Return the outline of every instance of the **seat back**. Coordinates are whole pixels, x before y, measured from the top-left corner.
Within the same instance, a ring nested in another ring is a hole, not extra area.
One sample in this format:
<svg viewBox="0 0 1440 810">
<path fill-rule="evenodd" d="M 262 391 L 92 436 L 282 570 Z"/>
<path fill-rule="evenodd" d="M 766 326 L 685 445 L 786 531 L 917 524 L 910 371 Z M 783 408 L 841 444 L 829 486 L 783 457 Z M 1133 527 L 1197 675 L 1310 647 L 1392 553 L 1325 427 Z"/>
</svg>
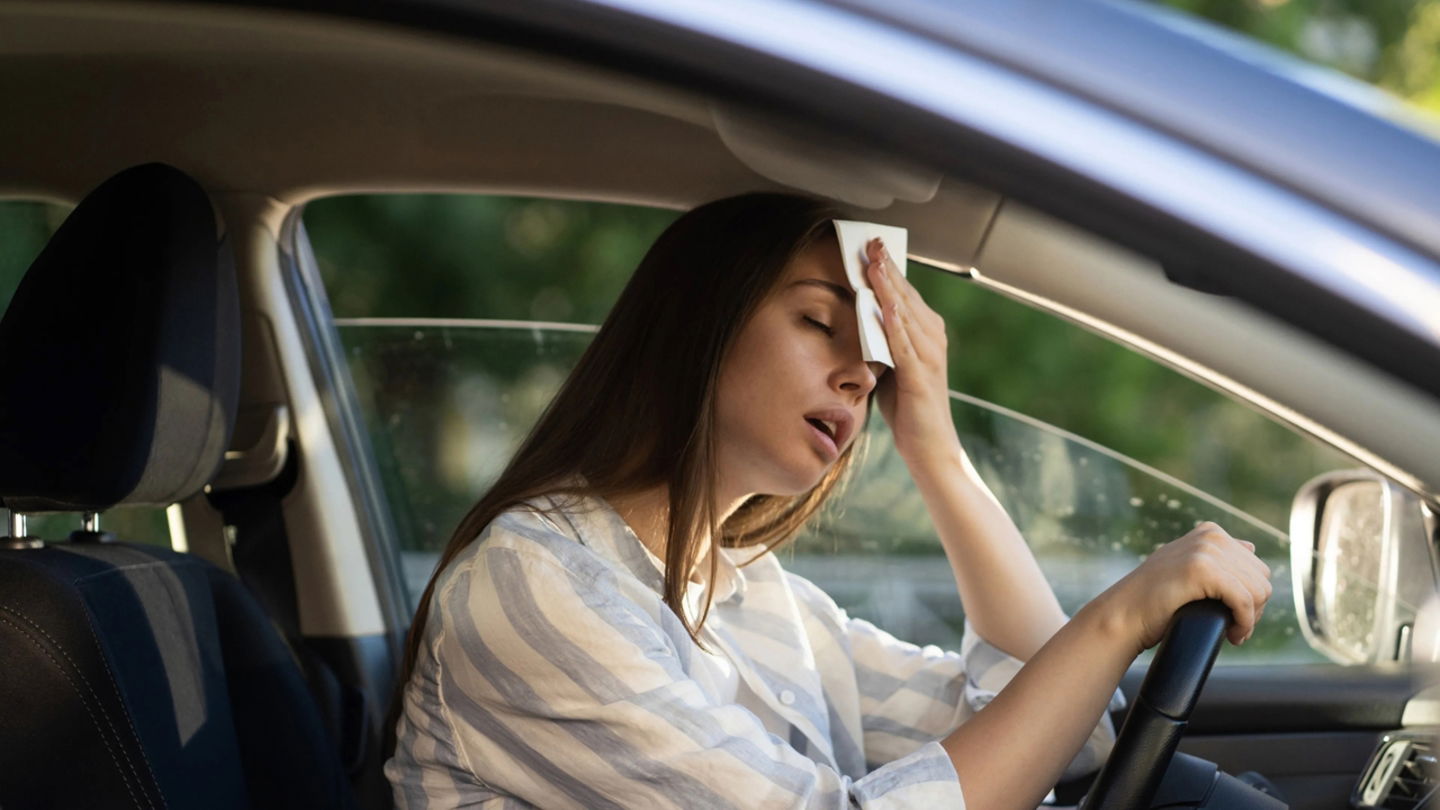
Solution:
<svg viewBox="0 0 1440 810">
<path fill-rule="evenodd" d="M 229 573 L 192 556 L 157 547 L 120 543 L 102 532 L 75 532 L 68 543 L 47 543 L 13 533 L 0 541 L 0 808 L 352 807 L 353 799 L 334 747 L 291 652 L 245 587 Z M 207 197 L 194 181 L 174 168 L 152 163 L 123 172 L 95 189 L 72 213 L 27 273 L 0 324 L 0 503 L 13 512 L 99 512 L 118 505 L 164 506 L 198 493 L 219 466 L 233 426 L 239 378 L 239 317 L 234 273 Z"/>
</svg>

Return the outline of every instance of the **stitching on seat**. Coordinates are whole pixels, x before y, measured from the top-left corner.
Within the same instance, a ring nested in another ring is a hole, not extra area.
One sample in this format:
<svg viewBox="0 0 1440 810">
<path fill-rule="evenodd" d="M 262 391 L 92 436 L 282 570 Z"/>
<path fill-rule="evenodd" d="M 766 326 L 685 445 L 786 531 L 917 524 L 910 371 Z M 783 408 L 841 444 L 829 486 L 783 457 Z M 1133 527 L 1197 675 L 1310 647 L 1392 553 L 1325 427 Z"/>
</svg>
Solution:
<svg viewBox="0 0 1440 810">
<path fill-rule="evenodd" d="M 93 580 L 109 576 L 118 572 L 156 568 L 171 568 L 177 565 L 183 565 L 187 567 L 196 567 L 196 563 L 192 560 L 177 559 L 173 560 L 156 560 L 117 565 L 104 561 L 111 568 L 74 578 L 70 582 L 77 585 Z"/>
<path fill-rule="evenodd" d="M 0 613 L 0 621 L 10 625 L 31 641 L 33 645 L 49 658 L 81 699 L 81 702 L 97 731 L 99 731 L 101 740 L 111 758 L 134 805 L 138 808 L 141 804 L 135 793 L 115 752 L 96 718 L 95 713 L 76 684 L 75 680 L 65 668 L 38 639 L 21 626 L 6 616 Z M 89 689 L 88 681 L 86 683 L 87 690 L 94 696 L 93 689 Z M 15 612 L 7 606 L 0 606 L 11 612 Z M 147 800 L 145 804 L 153 808 L 153 804 Z M 82 675 L 81 680 L 86 681 Z M 111 732 L 115 733 L 112 726 Z M 126 756 L 127 762 L 130 757 Z"/>
<path fill-rule="evenodd" d="M 138 735 L 129 712 L 125 710 L 122 714 L 141 755 L 141 759 L 150 775 L 151 779 L 157 786 L 156 792 L 162 807 L 169 807 L 164 794 L 159 788 L 159 781 L 148 758 L 148 754 Z M 116 699 L 124 704 L 118 688 L 118 684 L 106 660 L 102 662 Z M 96 646 L 100 648 L 100 642 L 91 621 L 86 621 L 86 626 Z"/>
<path fill-rule="evenodd" d="M 121 711 L 136 747 L 156 789 L 162 807 L 168 806 L 162 791 L 159 790 L 159 781 L 154 771 L 128 711 Z M 45 637 L 75 670 L 77 674 L 81 673 L 81 669 L 68 654 L 64 646 L 39 625 L 19 610 L 10 605 L 0 605 L 25 622 Z M 122 707 L 126 704 L 118 689 L 118 684 L 106 660 L 102 657 L 101 664 L 112 688 L 112 692 Z M 92 637 L 97 649 L 103 649 L 92 623 L 87 617 L 85 625 Z M 89 682 L 82 674 L 81 679 L 98 705 L 100 699 Z M 107 724 L 118 740 L 120 735 L 108 713 L 103 713 Z M 141 782 L 140 776 L 128 754 L 126 760 L 137 782 Z M 154 806 L 147 797 L 147 805 Z"/>
<path fill-rule="evenodd" d="M 168 560 L 154 559 L 144 562 L 138 562 L 125 565 L 113 565 L 108 569 L 72 579 L 72 584 L 77 585 L 90 580 L 109 576 L 121 571 L 158 568 L 171 569 L 180 567 L 193 568 L 201 568 L 197 560 L 181 557 Z M 158 787 L 159 781 L 148 758 L 148 754 L 140 741 L 129 713 L 124 711 L 124 717 L 139 750 L 143 761 L 152 779 Z M 105 670 L 116 698 L 123 703 L 115 678 L 106 663 Z M 101 646 L 92 622 L 87 621 L 86 625 L 97 647 Z M 168 807 L 168 803 L 163 793 L 157 790 L 162 807 Z M 43 628 L 36 627 L 43 633 Z"/>
<path fill-rule="evenodd" d="M 111 575 L 120 571 L 156 568 L 177 568 L 181 566 L 192 568 L 200 567 L 194 559 L 177 558 L 172 560 L 155 560 L 120 566 L 114 566 L 110 569 L 76 578 L 71 582 L 76 585 L 89 580 Z M 159 781 L 148 758 L 148 754 L 140 741 L 129 712 L 123 712 L 124 717 L 139 750 L 143 761 L 152 779 L 158 787 Z M 117 700 L 123 702 L 115 679 L 106 662 L 105 670 Z M 101 646 L 92 622 L 86 621 L 86 627 L 97 647 Z M 164 794 L 157 789 L 162 807 L 169 807 Z M 43 633 L 43 628 L 36 627 Z"/>
</svg>

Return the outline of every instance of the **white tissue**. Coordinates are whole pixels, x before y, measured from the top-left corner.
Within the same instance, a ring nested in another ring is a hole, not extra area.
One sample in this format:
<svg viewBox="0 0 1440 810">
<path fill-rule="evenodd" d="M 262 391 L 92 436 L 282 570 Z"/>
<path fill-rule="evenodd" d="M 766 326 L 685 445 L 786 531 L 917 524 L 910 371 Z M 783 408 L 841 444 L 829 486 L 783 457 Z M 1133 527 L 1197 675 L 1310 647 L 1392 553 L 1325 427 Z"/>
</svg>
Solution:
<svg viewBox="0 0 1440 810">
<path fill-rule="evenodd" d="M 856 295 L 856 310 L 863 358 L 868 362 L 880 362 L 893 368 L 894 363 L 884 332 L 883 317 L 876 295 L 867 282 L 865 270 L 868 265 L 865 246 L 871 239 L 880 238 L 902 276 L 906 274 L 906 262 L 908 234 L 906 229 L 867 222 L 834 220 L 843 264 L 850 284 Z"/>
</svg>

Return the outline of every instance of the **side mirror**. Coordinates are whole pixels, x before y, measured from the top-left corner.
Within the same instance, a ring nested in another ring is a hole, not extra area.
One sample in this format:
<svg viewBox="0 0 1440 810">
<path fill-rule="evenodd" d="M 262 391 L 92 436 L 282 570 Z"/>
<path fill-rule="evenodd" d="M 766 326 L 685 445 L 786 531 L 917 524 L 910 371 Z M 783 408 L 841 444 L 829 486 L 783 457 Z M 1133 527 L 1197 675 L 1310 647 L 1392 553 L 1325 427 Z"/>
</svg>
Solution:
<svg viewBox="0 0 1440 810">
<path fill-rule="evenodd" d="M 1437 563 L 1432 538 L 1436 529 L 1436 513 L 1411 492 L 1366 469 L 1325 473 L 1303 484 L 1293 501 L 1290 524 L 1291 563 L 1294 597 L 1302 631 L 1311 646 L 1338 663 L 1347 664 L 1410 660 L 1417 613 L 1437 590 Z"/>
</svg>

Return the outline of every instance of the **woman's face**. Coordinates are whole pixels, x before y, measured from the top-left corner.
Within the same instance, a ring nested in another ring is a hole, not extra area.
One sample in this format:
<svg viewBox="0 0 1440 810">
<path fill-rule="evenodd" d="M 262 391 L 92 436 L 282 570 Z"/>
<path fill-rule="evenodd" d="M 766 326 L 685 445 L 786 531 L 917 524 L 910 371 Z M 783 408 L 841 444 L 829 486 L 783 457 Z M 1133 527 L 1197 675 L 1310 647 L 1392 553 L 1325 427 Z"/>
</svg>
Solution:
<svg viewBox="0 0 1440 810">
<path fill-rule="evenodd" d="M 853 296 L 834 239 L 821 239 L 794 260 L 777 285 L 741 330 L 721 370 L 716 406 L 720 490 L 724 497 L 737 500 L 753 494 L 794 495 L 810 490 L 854 439 L 865 420 L 868 398 L 885 366 L 862 360 Z"/>
</svg>

